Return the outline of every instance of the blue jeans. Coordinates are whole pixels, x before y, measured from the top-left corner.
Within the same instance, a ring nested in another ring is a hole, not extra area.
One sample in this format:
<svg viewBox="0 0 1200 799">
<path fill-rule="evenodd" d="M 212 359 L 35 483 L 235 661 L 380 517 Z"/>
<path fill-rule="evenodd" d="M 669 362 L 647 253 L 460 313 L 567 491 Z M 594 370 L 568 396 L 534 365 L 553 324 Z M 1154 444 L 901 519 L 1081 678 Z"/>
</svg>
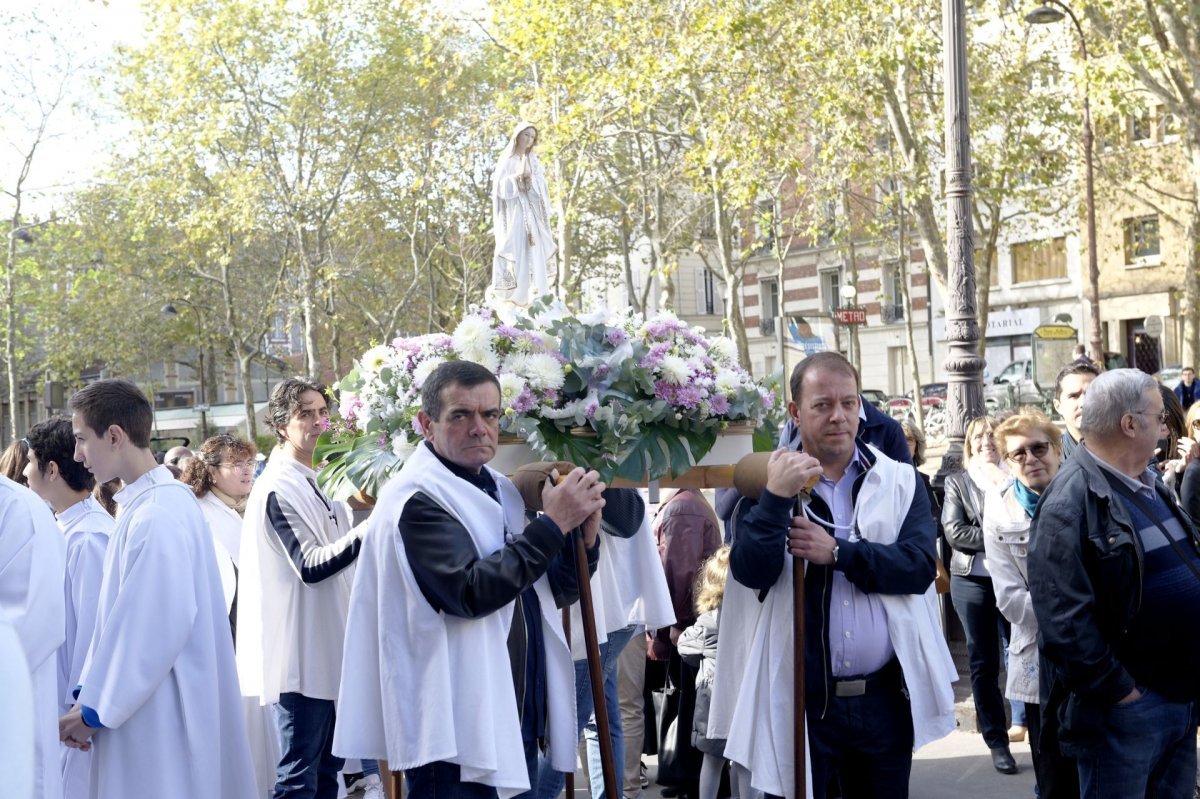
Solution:
<svg viewBox="0 0 1200 799">
<path fill-rule="evenodd" d="M 277 769 L 277 779 L 272 799 L 336 799 L 338 792 L 338 774 L 344 763 L 343 759 L 333 756 L 331 751 L 335 720 L 334 701 L 309 698 L 297 693 L 283 693 L 274 707 L 279 730 L 282 754 Z"/>
<path fill-rule="evenodd" d="M 630 626 L 608 634 L 608 640 L 599 647 L 604 686 L 605 705 L 608 713 L 610 737 L 612 741 L 616 785 L 621 788 L 623 779 L 624 743 L 616 680 L 617 664 L 621 653 L 632 637 L 634 627 Z M 575 678 L 577 693 L 577 721 L 579 730 L 584 733 L 587 744 L 588 768 L 592 799 L 604 799 L 605 795 L 597 725 L 587 661 L 575 661 Z M 566 775 L 553 769 L 548 758 L 542 757 L 539 763 L 538 790 L 535 799 L 553 799 L 563 791 Z"/>
<path fill-rule="evenodd" d="M 481 784 L 461 781 L 460 767 L 456 764 L 439 761 L 403 771 L 407 799 L 497 799 L 497 792 L 495 788 Z"/>
<path fill-rule="evenodd" d="M 1175 703 L 1152 691 L 1141 689 L 1145 695 L 1131 703 L 1110 707 L 1106 720 L 1106 733 L 1097 750 L 1090 758 L 1078 758 L 1081 799 L 1125 799 L 1152 795 L 1156 799 L 1192 799 L 1197 769 L 1195 702 Z"/>
<path fill-rule="evenodd" d="M 1008 625 L 998 610 L 991 578 L 953 575 L 951 579 L 951 595 L 954 608 L 963 624 L 968 652 L 972 691 L 978 724 L 986 745 L 990 748 L 1005 748 L 1009 746 L 1003 695 L 998 683 L 1002 653 L 998 628 L 1006 629 Z"/>
<path fill-rule="evenodd" d="M 893 684 L 853 697 L 828 696 L 825 714 L 818 708 L 808 708 L 808 723 L 813 799 L 824 799 L 832 777 L 844 797 L 888 797 L 892 799 L 907 799 L 910 779 L 914 736 L 910 703 L 904 694 L 898 668 Z"/>
</svg>

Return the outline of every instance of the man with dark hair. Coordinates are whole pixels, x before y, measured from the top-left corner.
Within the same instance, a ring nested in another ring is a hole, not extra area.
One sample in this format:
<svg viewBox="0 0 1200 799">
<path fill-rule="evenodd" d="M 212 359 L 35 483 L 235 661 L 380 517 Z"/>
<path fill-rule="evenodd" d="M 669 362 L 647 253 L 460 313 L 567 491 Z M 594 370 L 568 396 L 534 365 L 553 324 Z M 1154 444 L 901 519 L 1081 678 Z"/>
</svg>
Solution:
<svg viewBox="0 0 1200 799">
<path fill-rule="evenodd" d="M 1081 361 L 1077 360 L 1062 368 L 1056 377 L 1053 404 L 1055 409 L 1064 420 L 1067 430 L 1061 441 L 1063 459 L 1064 463 L 1069 460 L 1075 449 L 1082 440 L 1081 424 L 1083 403 L 1089 385 L 1100 374 L 1100 370 L 1089 360 Z"/>
<path fill-rule="evenodd" d="M 72 690 L 78 685 L 95 624 L 107 544 L 115 526 L 114 520 L 92 496 L 95 479 L 82 464 L 74 460 L 75 442 L 70 419 L 55 417 L 33 427 L 27 435 L 28 459 L 25 474 L 30 489 L 45 501 L 54 512 L 67 547 L 65 580 L 66 612 L 65 641 L 58 651 L 58 714 L 70 711 Z M 86 799 L 89 792 L 91 753 L 63 746 L 62 759 L 63 796 L 69 799 Z"/>
<path fill-rule="evenodd" d="M 87 385 L 70 400 L 76 459 L 100 482 L 119 477 L 126 486 L 115 496 L 122 509 L 107 548 L 94 630 L 76 691 L 77 703 L 60 720 L 60 737 L 69 746 L 86 750 L 97 739 L 91 771 L 91 798 L 108 799 L 167 795 L 208 799 L 213 796 L 252 798 L 255 788 L 217 564 L 208 528 L 190 488 L 173 479 L 148 448 L 152 417 L 151 404 L 135 385 L 125 380 L 103 380 Z"/>
<path fill-rule="evenodd" d="M 730 720 L 726 757 L 750 769 L 752 787 L 774 795 L 790 793 L 793 782 L 792 719 L 782 711 L 792 706 L 792 558 L 805 558 L 804 608 L 806 703 L 813 796 L 821 799 L 832 780 L 840 785 L 841 795 L 907 797 L 913 750 L 950 732 L 955 727 L 952 682 L 957 677 L 937 620 L 935 590 L 935 526 L 927 494 L 911 465 L 894 460 L 858 439 L 860 400 L 857 371 L 842 356 L 828 352 L 798 371 L 787 413 L 800 433 L 797 448 L 773 452 L 761 498 L 742 522 L 731 548 L 730 573 L 737 582 L 757 592 L 761 607 L 744 618 L 722 618 L 722 625 L 753 628 L 748 649 L 730 659 L 734 693 L 714 696 L 710 714 Z M 806 509 L 798 509 L 797 496 L 812 487 Z"/>
<path fill-rule="evenodd" d="M 1030 600 L 1038 627 L 1042 706 L 1058 711 L 1045 721 L 1044 732 L 1058 741 L 1061 752 L 1077 759 L 1081 797 L 1088 799 L 1140 797 L 1192 797 L 1197 768 L 1196 741 L 1197 674 L 1200 670 L 1200 556 L 1193 522 L 1149 463 L 1167 426 L 1162 394 L 1152 377 L 1136 369 L 1111 369 L 1093 380 L 1082 413 L 1083 442 L 1042 494 L 1029 532 L 1028 577 Z"/>
<path fill-rule="evenodd" d="M 1198 393 L 1198 389 L 1196 381 L 1195 369 L 1189 366 L 1183 368 L 1181 372 L 1181 381 L 1174 387 L 1174 392 L 1179 399 L 1185 413 L 1196 400 Z"/>
<path fill-rule="evenodd" d="M 276 385 L 266 411 L 279 444 L 251 490 L 244 516 L 240 558 L 237 657 L 243 695 L 257 698 L 262 705 L 274 705 L 280 733 L 282 753 L 276 776 L 274 799 L 333 799 L 337 794 L 337 775 L 344 763 L 331 752 L 337 694 L 342 668 L 342 650 L 353 572 L 366 526 L 351 529 L 351 513 L 344 503 L 328 499 L 317 486 L 313 455 L 319 437 L 329 424 L 328 395 L 323 384 L 292 377 Z"/>
<path fill-rule="evenodd" d="M 444 796 L 491 798 L 537 789 L 537 750 L 548 741 L 552 767 L 568 773 L 574 769 L 577 736 L 572 659 L 557 609 L 573 602 L 577 595 L 571 534 L 581 525 L 591 568 L 597 561 L 603 487 L 596 474 L 577 467 L 557 481 L 553 472 L 542 491 L 543 515 L 527 525 L 523 496 L 508 478 L 487 467 L 496 450 L 502 409 L 498 381 L 485 366 L 454 360 L 436 367 L 424 384 L 419 422 L 426 436 L 379 496 L 354 588 L 344 656 L 356 670 L 343 676 L 339 708 L 358 722 L 338 724 L 335 748 L 348 756 L 386 756 L 390 763 L 403 764 L 410 799 Z"/>
</svg>

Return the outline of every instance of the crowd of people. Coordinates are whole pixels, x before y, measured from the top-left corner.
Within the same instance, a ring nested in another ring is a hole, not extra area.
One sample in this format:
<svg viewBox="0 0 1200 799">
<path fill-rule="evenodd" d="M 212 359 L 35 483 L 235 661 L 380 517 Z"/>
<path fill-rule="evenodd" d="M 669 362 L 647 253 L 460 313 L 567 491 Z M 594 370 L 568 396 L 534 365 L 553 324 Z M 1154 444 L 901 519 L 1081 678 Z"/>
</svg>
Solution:
<svg viewBox="0 0 1200 799">
<path fill-rule="evenodd" d="M 762 474 L 718 492 L 716 512 L 698 489 L 679 490 L 652 513 L 642 491 L 606 486 L 594 470 L 546 463 L 506 476 L 491 469 L 503 407 L 495 374 L 469 361 L 442 364 L 425 379 L 418 423 L 426 439 L 372 503 L 333 501 L 318 485 L 314 450 L 328 420 L 331 399 L 320 383 L 290 378 L 273 389 L 267 415 L 278 442 L 260 472 L 255 445 L 226 433 L 158 460 L 149 447 L 153 408 L 137 387 L 121 379 L 92 382 L 70 399 L 71 415 L 37 424 L 0 462 L 0 673 L 15 696 L 0 722 L 0 795 L 19 797 L 296 797 L 379 796 L 396 772 L 413 798 L 554 799 L 575 767 L 579 737 L 585 738 L 591 795 L 638 799 L 645 786 L 644 751 L 657 752 L 663 795 L 689 797 L 907 797 L 913 751 L 955 729 L 954 669 L 938 601 L 940 565 L 949 569 L 947 592 L 964 628 L 976 718 L 996 771 L 1017 772 L 1009 743 L 1029 737 L 1039 797 L 1191 797 L 1196 777 L 1196 673 L 1200 648 L 1188 631 L 1200 616 L 1200 555 L 1197 534 L 1200 404 L 1137 371 L 1072 362 L 1058 375 L 1053 402 L 1067 429 L 1032 408 L 968 423 L 962 472 L 947 479 L 942 503 L 921 470 L 925 443 L 919 427 L 895 422 L 861 399 L 858 372 L 839 354 L 806 357 L 790 376 L 787 425 Z M 796 773 L 801 732 L 807 756 Z"/>
</svg>

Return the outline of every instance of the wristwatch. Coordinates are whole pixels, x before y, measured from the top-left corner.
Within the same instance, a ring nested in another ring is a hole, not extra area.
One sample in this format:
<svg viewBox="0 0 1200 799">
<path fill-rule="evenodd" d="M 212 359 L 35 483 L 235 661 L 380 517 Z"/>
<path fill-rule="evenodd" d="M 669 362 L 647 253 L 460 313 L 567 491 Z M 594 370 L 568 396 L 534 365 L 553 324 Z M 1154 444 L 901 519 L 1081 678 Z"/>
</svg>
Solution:
<svg viewBox="0 0 1200 799">
<path fill-rule="evenodd" d="M 838 558 L 840 545 L 835 542 L 835 545 L 832 551 L 832 563 L 836 565 Z"/>
</svg>

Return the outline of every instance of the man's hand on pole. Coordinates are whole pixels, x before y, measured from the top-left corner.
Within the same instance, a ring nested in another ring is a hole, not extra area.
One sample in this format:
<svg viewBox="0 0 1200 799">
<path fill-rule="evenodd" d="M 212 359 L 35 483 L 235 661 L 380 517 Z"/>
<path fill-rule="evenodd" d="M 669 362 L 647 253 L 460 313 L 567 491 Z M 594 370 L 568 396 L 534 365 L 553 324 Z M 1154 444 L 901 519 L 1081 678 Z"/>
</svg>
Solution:
<svg viewBox="0 0 1200 799">
<path fill-rule="evenodd" d="M 820 462 L 809 454 L 780 449 L 773 452 L 768 463 L 766 488 L 773 494 L 782 497 L 793 497 L 812 487 L 823 473 Z"/>
<path fill-rule="evenodd" d="M 584 529 L 585 543 L 592 545 L 599 530 L 600 510 L 606 505 L 602 493 L 606 485 L 599 480 L 598 472 L 577 467 L 561 478 L 557 471 L 552 471 L 542 490 L 543 512 L 566 534 L 587 522 Z"/>
</svg>

